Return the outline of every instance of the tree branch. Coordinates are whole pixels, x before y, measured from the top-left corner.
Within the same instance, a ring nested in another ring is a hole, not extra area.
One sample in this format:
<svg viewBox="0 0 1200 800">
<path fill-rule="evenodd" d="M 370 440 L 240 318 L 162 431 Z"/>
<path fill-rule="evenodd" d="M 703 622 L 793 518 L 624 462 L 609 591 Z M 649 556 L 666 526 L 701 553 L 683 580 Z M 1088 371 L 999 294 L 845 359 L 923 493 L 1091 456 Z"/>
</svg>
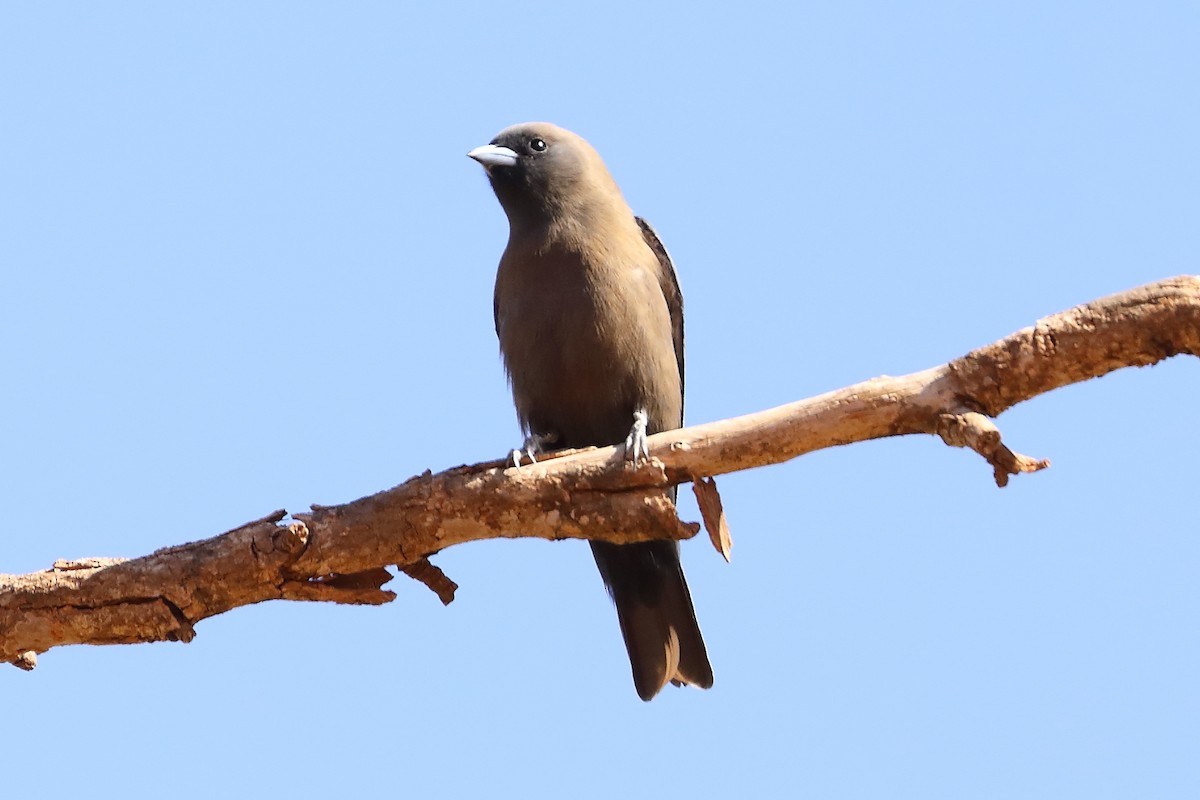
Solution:
<svg viewBox="0 0 1200 800">
<path fill-rule="evenodd" d="M 395 596 L 380 587 L 392 577 L 385 567 L 394 564 L 449 602 L 456 586 L 427 559 L 449 545 L 498 537 L 583 538 L 620 542 L 691 537 L 700 526 L 681 522 L 664 490 L 671 485 L 785 461 L 815 450 L 877 438 L 918 433 L 939 435 L 950 446 L 969 447 L 988 460 L 1001 487 L 1015 474 L 1040 470 L 1049 464 L 1010 451 L 991 419 L 1018 403 L 1067 384 L 1084 381 L 1126 366 L 1145 366 L 1180 353 L 1200 355 L 1200 277 L 1181 276 L 1131 290 L 1052 316 L 944 365 L 901 377 L 879 377 L 847 388 L 758 413 L 655 435 L 649 439 L 652 460 L 634 469 L 615 446 L 552 454 L 539 463 L 515 470 L 495 461 L 418 476 L 392 489 L 342 505 L 317 507 L 289 519 L 283 510 L 210 539 L 167 548 L 141 558 L 58 561 L 50 570 L 24 575 L 0 575 L 0 660 L 31 670 L 39 653 L 60 645 L 192 640 L 195 623 L 235 607 L 277 598 L 380 605 Z M 698 490 L 718 548 L 728 557 L 729 540 L 714 483 L 706 480 Z"/>
</svg>

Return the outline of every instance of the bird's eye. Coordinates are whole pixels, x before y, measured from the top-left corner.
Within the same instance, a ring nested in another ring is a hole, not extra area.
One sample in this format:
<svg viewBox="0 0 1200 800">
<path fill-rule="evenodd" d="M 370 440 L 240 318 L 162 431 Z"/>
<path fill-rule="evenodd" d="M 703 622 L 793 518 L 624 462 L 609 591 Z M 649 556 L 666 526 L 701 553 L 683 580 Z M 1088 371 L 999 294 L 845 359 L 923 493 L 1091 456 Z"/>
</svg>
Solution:
<svg viewBox="0 0 1200 800">
<path fill-rule="evenodd" d="M 536 152 L 541 152 L 546 150 L 547 146 L 546 142 L 540 138 L 534 138 L 529 141 L 529 147 Z"/>
</svg>

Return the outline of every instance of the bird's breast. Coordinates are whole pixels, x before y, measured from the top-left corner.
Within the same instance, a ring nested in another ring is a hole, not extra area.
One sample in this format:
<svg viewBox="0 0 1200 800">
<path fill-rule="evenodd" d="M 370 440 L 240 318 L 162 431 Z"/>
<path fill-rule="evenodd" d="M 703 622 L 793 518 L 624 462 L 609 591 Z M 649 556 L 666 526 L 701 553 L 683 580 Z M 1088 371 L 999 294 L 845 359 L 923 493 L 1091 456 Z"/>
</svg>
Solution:
<svg viewBox="0 0 1200 800">
<path fill-rule="evenodd" d="M 507 251 L 498 271 L 495 297 L 496 327 L 519 418 L 532 433 L 557 433 L 559 447 L 614 444 L 625 438 L 637 408 L 648 410 L 651 431 L 678 427 L 682 422 L 681 386 L 666 304 L 654 274 L 641 263 L 640 253 L 631 258 L 610 254 L 598 259 L 568 248 L 548 248 L 539 252 Z"/>
</svg>

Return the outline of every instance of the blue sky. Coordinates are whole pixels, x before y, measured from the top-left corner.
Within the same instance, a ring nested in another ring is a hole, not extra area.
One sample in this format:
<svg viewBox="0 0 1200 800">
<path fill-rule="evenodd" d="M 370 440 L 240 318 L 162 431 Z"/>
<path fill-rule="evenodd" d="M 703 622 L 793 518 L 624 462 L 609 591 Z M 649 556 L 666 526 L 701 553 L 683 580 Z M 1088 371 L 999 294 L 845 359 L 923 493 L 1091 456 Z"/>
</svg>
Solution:
<svg viewBox="0 0 1200 800">
<path fill-rule="evenodd" d="M 652 221 L 674 255 L 687 301 L 688 422 L 699 423 L 776 405 L 873 377 L 931 367 L 1074 304 L 1178 273 L 1198 272 L 1200 12 L 1193 3 L 609 4 L 586 12 L 569 4 L 216 3 L 6 4 L 0 10 L 0 333 L 1 572 L 32 572 L 62 558 L 136 555 L 231 528 L 275 509 L 349 501 L 423 472 L 498 457 L 520 439 L 492 332 L 490 291 L 507 224 L 469 150 L 512 122 L 545 118 L 580 132 L 600 150 L 635 210 Z M 1179 359 L 1058 391 L 1009 411 L 998 422 L 1014 448 L 1054 464 L 999 491 L 979 458 L 923 437 L 854 445 L 719 481 L 736 542 L 731 566 L 700 541 L 684 545 L 685 563 L 717 678 L 712 691 L 674 690 L 645 705 L 635 697 L 614 614 L 583 544 L 510 541 L 462 546 L 436 560 L 463 587 L 451 608 L 405 578 L 387 608 L 263 604 L 200 623 L 194 643 L 51 650 L 32 674 L 0 670 L 5 785 L 14 791 L 183 798 L 293 791 L 464 796 L 1191 797 L 1200 776 L 1200 597 L 1196 527 L 1197 364 Z"/>
</svg>

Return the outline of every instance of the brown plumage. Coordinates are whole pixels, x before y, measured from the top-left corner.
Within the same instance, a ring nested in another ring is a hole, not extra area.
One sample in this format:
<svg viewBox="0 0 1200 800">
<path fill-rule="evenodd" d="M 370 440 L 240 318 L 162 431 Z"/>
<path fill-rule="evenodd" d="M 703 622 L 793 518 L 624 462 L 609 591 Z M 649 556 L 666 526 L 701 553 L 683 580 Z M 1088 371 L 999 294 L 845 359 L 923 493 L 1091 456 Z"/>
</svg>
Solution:
<svg viewBox="0 0 1200 800">
<path fill-rule="evenodd" d="M 583 138 L 549 123 L 526 123 L 503 130 L 492 142 L 468 154 L 483 165 L 510 224 L 510 236 L 498 269 L 494 301 L 496 328 L 519 419 L 526 433 L 554 448 L 617 444 L 628 439 L 635 457 L 639 440 L 634 415 L 644 411 L 646 435 L 683 425 L 683 334 L 682 299 L 670 257 L 650 226 L 632 213 L 596 151 Z M 630 545 L 591 542 L 596 563 L 616 605 L 638 693 L 647 701 L 668 682 L 712 686 L 712 672 L 680 563 L 677 542 L 666 540 Z"/>
</svg>

